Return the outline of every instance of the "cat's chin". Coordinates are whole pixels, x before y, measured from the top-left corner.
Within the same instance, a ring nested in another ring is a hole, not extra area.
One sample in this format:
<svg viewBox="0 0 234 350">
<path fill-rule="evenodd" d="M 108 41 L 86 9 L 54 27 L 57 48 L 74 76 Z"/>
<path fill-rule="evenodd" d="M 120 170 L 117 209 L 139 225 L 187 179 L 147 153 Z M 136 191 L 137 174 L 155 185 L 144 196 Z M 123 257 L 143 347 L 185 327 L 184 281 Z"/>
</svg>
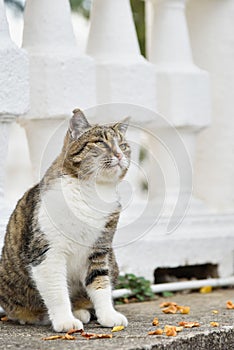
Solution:
<svg viewBox="0 0 234 350">
<path fill-rule="evenodd" d="M 108 184 L 117 185 L 121 180 L 121 178 L 120 177 L 116 178 L 110 177 L 111 176 L 107 177 L 103 177 L 96 180 L 96 183 L 99 184 Z"/>
<path fill-rule="evenodd" d="M 96 182 L 99 183 L 108 183 L 117 184 L 120 180 L 121 182 L 123 172 L 122 170 L 118 165 L 117 167 L 113 167 L 108 169 L 108 171 L 103 172 L 103 173 L 98 176 L 97 175 Z"/>
</svg>

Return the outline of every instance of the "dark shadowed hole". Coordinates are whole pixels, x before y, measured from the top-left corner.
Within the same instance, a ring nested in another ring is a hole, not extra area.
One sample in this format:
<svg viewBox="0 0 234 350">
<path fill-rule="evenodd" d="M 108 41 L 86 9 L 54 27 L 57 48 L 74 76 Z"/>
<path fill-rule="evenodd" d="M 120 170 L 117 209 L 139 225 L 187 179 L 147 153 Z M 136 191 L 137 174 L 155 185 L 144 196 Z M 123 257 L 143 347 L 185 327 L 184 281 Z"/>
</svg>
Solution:
<svg viewBox="0 0 234 350">
<path fill-rule="evenodd" d="M 155 284 L 164 283 L 184 281 L 189 280 L 193 280 L 193 279 L 197 280 L 211 278 L 218 278 L 218 265 L 216 264 L 211 264 L 207 264 L 197 265 L 181 266 L 173 268 L 159 268 L 155 269 L 154 274 L 154 282 Z"/>
</svg>

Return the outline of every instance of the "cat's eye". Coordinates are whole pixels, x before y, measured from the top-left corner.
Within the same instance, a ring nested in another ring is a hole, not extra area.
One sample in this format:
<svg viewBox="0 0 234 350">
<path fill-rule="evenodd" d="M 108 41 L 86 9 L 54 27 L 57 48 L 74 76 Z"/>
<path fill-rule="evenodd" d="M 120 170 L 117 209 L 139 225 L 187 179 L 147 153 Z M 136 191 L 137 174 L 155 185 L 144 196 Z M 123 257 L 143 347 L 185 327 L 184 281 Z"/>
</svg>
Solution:
<svg viewBox="0 0 234 350">
<path fill-rule="evenodd" d="M 122 151 L 125 151 L 127 148 L 127 144 L 125 143 L 123 143 L 118 146 L 120 147 Z"/>
<path fill-rule="evenodd" d="M 110 147 L 105 141 L 99 140 L 100 141 L 96 141 L 95 144 L 96 147 L 102 149 L 102 150 L 105 149 L 109 149 Z"/>
<path fill-rule="evenodd" d="M 93 144 L 96 144 L 94 145 L 100 148 L 106 147 L 105 146 L 105 142 L 103 141 L 97 141 Z"/>
</svg>

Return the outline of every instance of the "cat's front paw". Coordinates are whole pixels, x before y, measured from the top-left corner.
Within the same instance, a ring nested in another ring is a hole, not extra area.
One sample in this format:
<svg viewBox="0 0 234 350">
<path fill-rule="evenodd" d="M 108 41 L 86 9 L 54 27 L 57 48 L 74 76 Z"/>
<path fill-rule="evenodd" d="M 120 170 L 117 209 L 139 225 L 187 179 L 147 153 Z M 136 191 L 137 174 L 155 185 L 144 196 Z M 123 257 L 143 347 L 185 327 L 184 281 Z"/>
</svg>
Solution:
<svg viewBox="0 0 234 350">
<path fill-rule="evenodd" d="M 90 318 L 91 316 L 89 311 L 85 309 L 78 309 L 73 311 L 73 315 L 79 319 L 85 324 L 87 324 L 90 320 Z"/>
<path fill-rule="evenodd" d="M 99 313 L 97 316 L 98 316 L 98 319 L 97 319 L 100 324 L 105 327 L 110 327 L 119 326 L 121 325 L 126 326 L 128 325 L 128 321 L 126 317 L 122 314 L 118 312 L 115 310 L 107 310 L 107 311 Z"/>
<path fill-rule="evenodd" d="M 53 320 L 52 323 L 54 331 L 59 332 L 66 332 L 72 329 L 83 329 L 83 323 L 79 320 L 75 318 L 68 318 L 70 319 L 57 320 Z"/>
</svg>

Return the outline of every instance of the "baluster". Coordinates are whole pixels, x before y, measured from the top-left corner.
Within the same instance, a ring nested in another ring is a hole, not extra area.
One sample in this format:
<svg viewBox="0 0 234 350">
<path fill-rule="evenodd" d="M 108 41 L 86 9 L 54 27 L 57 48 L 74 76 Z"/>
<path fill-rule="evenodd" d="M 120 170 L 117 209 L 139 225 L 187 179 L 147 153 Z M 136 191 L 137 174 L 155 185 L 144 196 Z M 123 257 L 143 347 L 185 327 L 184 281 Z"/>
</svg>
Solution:
<svg viewBox="0 0 234 350">
<path fill-rule="evenodd" d="M 1 22 L 0 31 L 0 246 L 1 246 L 5 231 L 8 218 L 10 213 L 9 209 L 4 201 L 4 190 L 5 170 L 7 155 L 10 126 L 15 120 L 17 116 L 26 112 L 29 105 L 28 65 L 28 59 L 26 53 L 20 49 L 11 41 L 3 0 L 0 0 L 0 24 Z"/>
<path fill-rule="evenodd" d="M 196 66 L 193 61 L 185 15 L 185 0 L 151 0 L 152 16 L 152 22 L 147 24 L 151 31 L 150 35 L 149 52 L 149 59 L 155 66 L 156 71 L 158 99 L 157 104 L 159 113 L 163 115 L 169 123 L 165 123 L 163 127 L 156 130 L 156 133 L 161 143 L 151 139 L 150 144 L 154 154 L 156 154 L 164 176 L 165 186 L 161 183 L 156 181 L 159 177 L 158 168 L 154 168 L 155 162 L 152 162 L 151 180 L 152 196 L 159 199 L 161 195 L 160 191 L 163 186 L 166 188 L 166 202 L 165 213 L 170 215 L 173 211 L 178 197 L 179 191 L 181 191 L 183 200 L 186 202 L 192 190 L 192 170 L 197 133 L 203 128 L 210 124 L 210 107 L 209 82 L 207 73 Z M 191 210 L 199 210 L 204 206 L 193 198 L 191 208 Z M 168 147 L 172 154 L 163 147 L 161 141 Z M 180 138 L 185 146 L 181 148 Z"/>
<path fill-rule="evenodd" d="M 91 14 L 91 24 L 87 47 L 87 53 L 95 59 L 97 75 L 97 102 L 100 104 L 108 104 L 108 107 L 103 105 L 102 113 L 95 113 L 95 118 L 99 118 L 108 122 L 120 119 L 128 115 L 132 116 L 131 125 L 137 125 L 146 126 L 147 122 L 147 117 L 140 107 L 156 110 L 154 67 L 141 56 L 129 0 L 93 0 Z M 138 160 L 140 141 L 140 131 L 135 128 L 134 132 L 130 130 L 129 137 L 135 142 L 135 146 L 133 160 L 138 164 Z M 135 190 L 137 186 L 137 172 L 135 168 L 131 167 L 130 169 L 132 184 L 135 183 Z"/>
<path fill-rule="evenodd" d="M 26 2 L 24 18 L 25 22 L 23 38 L 23 46 L 28 52 L 30 60 L 30 102 L 31 106 L 30 110 L 25 117 L 21 118 L 21 122 L 26 130 L 29 146 L 31 160 L 33 167 L 35 181 L 39 178 L 50 164 L 59 152 L 62 146 L 63 138 L 67 125 L 64 120 L 71 115 L 72 110 L 76 107 L 84 109 L 96 103 L 95 78 L 95 69 L 93 61 L 89 56 L 79 54 L 76 44 L 71 22 L 69 0 L 35 0 Z M 43 172 L 40 168 L 44 150 L 55 131 L 61 125 L 60 132 L 56 134 L 57 138 L 53 143 L 53 149 L 47 160 L 44 159 Z"/>
<path fill-rule="evenodd" d="M 87 49 L 87 53 L 95 59 L 97 75 L 97 101 L 101 106 L 93 113 L 93 117 L 100 121 L 110 122 L 119 120 L 125 116 L 130 115 L 131 119 L 128 135 L 128 139 L 131 143 L 132 147 L 132 161 L 122 194 L 125 198 L 126 202 L 130 201 L 130 205 L 121 214 L 118 233 L 115 237 L 115 244 L 119 244 L 124 245 L 135 239 L 138 233 L 132 228 L 144 209 L 145 202 L 139 195 L 139 177 L 138 168 L 133 164 L 139 164 L 139 152 L 141 145 L 142 129 L 147 128 L 150 122 L 155 118 L 156 110 L 156 87 L 154 67 L 141 55 L 138 42 L 129 0 L 93 0 L 91 14 L 91 23 Z M 132 267 L 128 260 L 128 254 L 125 249 L 116 249 L 121 268 L 126 271 Z"/>
<path fill-rule="evenodd" d="M 131 9 L 129 1 L 123 0 L 116 1 L 112 0 L 103 0 L 99 1 L 95 0 L 93 2 L 91 16 L 91 25 L 89 38 L 87 48 L 87 53 L 88 53 L 97 59 L 104 60 L 108 59 L 113 60 L 114 56 L 118 61 L 122 57 L 126 59 L 126 55 L 135 59 L 140 57 L 140 52 L 135 29 L 131 12 Z"/>
<path fill-rule="evenodd" d="M 155 80 L 153 76 L 153 66 L 150 64 L 141 56 L 129 0 L 93 0 L 91 15 L 91 24 L 87 48 L 87 53 L 95 59 L 97 72 L 97 97 L 98 103 L 132 103 L 156 110 L 155 87 Z"/>
<path fill-rule="evenodd" d="M 189 1 L 187 12 L 194 54 L 197 63 L 209 72 L 212 84 L 212 126 L 199 135 L 196 161 L 195 166 L 195 193 L 205 201 L 209 207 L 214 209 L 218 213 L 233 213 L 234 207 L 234 182 L 233 178 L 234 170 L 233 166 L 234 148 L 234 140 L 233 97 L 234 75 L 233 65 L 234 57 L 233 35 L 234 27 L 233 15 L 234 11 L 234 1 L 229 1 L 225 2 L 221 1 L 203 0 Z M 208 13 L 208 18 L 204 15 Z M 219 233 L 223 234 L 222 229 Z"/>
</svg>

